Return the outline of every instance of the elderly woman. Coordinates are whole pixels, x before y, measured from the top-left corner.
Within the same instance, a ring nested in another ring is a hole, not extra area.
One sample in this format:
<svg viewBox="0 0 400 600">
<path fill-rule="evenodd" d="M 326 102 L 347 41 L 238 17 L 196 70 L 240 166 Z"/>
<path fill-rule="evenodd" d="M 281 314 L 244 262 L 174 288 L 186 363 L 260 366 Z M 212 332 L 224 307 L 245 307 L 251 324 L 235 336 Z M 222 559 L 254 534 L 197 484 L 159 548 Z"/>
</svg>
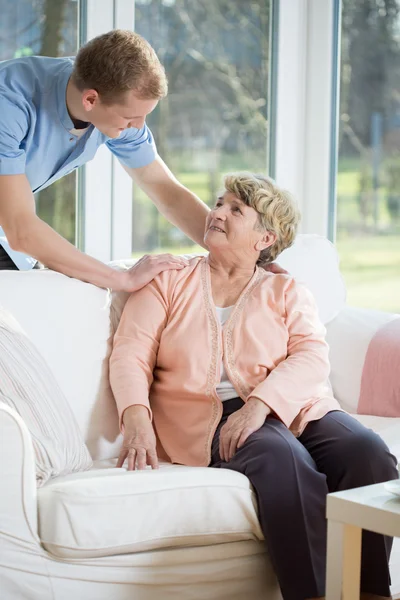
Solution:
<svg viewBox="0 0 400 600">
<path fill-rule="evenodd" d="M 117 466 L 128 457 L 128 469 L 158 467 L 158 457 L 174 463 L 231 469 L 246 475 L 254 486 L 258 501 L 260 522 L 284 600 L 302 600 L 325 595 L 326 532 L 325 509 L 327 493 L 398 478 L 395 459 L 381 439 L 342 410 L 326 384 L 329 372 L 328 349 L 311 294 L 288 275 L 271 273 L 261 268 L 294 242 L 299 216 L 291 197 L 267 178 L 246 172 L 225 177 L 225 189 L 208 215 L 204 239 L 210 254 L 189 260 L 181 269 L 164 271 L 142 289 L 129 296 L 115 339 L 111 362 L 111 381 L 125 438 Z M 390 596 L 388 561 L 392 539 L 364 532 L 361 590 L 369 595 Z"/>
</svg>

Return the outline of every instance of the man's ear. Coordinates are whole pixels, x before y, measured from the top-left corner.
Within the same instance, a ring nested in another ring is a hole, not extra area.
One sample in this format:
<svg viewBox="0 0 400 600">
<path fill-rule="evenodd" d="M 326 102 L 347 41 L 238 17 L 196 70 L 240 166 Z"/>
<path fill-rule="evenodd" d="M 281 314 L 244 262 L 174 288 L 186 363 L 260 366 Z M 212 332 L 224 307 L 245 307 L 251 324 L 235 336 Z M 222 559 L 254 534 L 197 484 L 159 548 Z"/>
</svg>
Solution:
<svg viewBox="0 0 400 600">
<path fill-rule="evenodd" d="M 260 252 L 265 249 L 273 245 L 275 242 L 277 238 L 276 234 L 274 232 L 266 231 L 261 239 L 257 241 L 255 248 L 256 250 Z"/>
<path fill-rule="evenodd" d="M 89 90 L 85 90 L 82 94 L 82 103 L 85 110 L 85 111 L 90 112 L 99 101 L 99 95 L 97 91 L 93 89 L 87 89 Z"/>
</svg>

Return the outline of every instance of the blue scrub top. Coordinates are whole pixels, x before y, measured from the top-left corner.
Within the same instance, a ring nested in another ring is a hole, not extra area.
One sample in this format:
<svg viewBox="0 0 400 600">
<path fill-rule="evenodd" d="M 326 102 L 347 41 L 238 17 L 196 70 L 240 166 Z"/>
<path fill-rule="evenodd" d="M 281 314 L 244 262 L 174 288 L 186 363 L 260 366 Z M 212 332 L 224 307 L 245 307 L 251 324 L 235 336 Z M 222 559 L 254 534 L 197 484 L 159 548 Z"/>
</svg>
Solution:
<svg viewBox="0 0 400 600">
<path fill-rule="evenodd" d="M 66 103 L 66 88 L 73 69 L 74 58 L 55 58 L 32 56 L 0 62 L 0 175 L 19 174 L 25 173 L 29 181 L 32 191 L 36 193 L 93 158 L 99 146 L 105 143 L 123 165 L 133 168 L 142 167 L 152 162 L 157 154 L 152 134 L 146 125 L 140 130 L 133 128 L 125 130 L 117 139 L 109 138 L 91 125 L 81 138 L 73 133 L 74 125 L 68 113 Z"/>
</svg>

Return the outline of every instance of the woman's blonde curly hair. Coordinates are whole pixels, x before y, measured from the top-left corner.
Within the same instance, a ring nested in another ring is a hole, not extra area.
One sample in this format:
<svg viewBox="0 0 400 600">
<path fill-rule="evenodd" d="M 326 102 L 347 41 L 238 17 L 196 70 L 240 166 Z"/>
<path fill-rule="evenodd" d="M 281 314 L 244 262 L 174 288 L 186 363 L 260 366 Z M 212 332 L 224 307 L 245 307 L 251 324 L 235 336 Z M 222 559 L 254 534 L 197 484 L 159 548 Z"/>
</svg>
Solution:
<svg viewBox="0 0 400 600">
<path fill-rule="evenodd" d="M 259 216 L 258 225 L 261 230 L 275 233 L 276 241 L 269 247 L 261 252 L 257 265 L 262 266 L 274 261 L 281 252 L 292 245 L 295 239 L 300 218 L 300 212 L 294 200 L 289 192 L 277 186 L 273 180 L 265 176 L 248 172 L 239 172 L 226 175 L 223 180 L 226 191 L 233 194 L 248 206 L 256 210 Z"/>
</svg>

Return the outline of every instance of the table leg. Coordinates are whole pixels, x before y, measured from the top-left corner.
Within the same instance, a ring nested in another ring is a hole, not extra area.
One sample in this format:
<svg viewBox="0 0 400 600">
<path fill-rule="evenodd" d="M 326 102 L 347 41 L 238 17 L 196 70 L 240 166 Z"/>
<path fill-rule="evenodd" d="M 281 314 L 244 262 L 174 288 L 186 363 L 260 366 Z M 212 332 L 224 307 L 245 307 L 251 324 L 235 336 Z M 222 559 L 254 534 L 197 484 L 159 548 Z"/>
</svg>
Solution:
<svg viewBox="0 0 400 600">
<path fill-rule="evenodd" d="M 359 600 L 360 596 L 361 549 L 361 542 L 362 530 L 354 526 L 328 520 L 327 553 L 326 599 L 327 600 Z"/>
</svg>

